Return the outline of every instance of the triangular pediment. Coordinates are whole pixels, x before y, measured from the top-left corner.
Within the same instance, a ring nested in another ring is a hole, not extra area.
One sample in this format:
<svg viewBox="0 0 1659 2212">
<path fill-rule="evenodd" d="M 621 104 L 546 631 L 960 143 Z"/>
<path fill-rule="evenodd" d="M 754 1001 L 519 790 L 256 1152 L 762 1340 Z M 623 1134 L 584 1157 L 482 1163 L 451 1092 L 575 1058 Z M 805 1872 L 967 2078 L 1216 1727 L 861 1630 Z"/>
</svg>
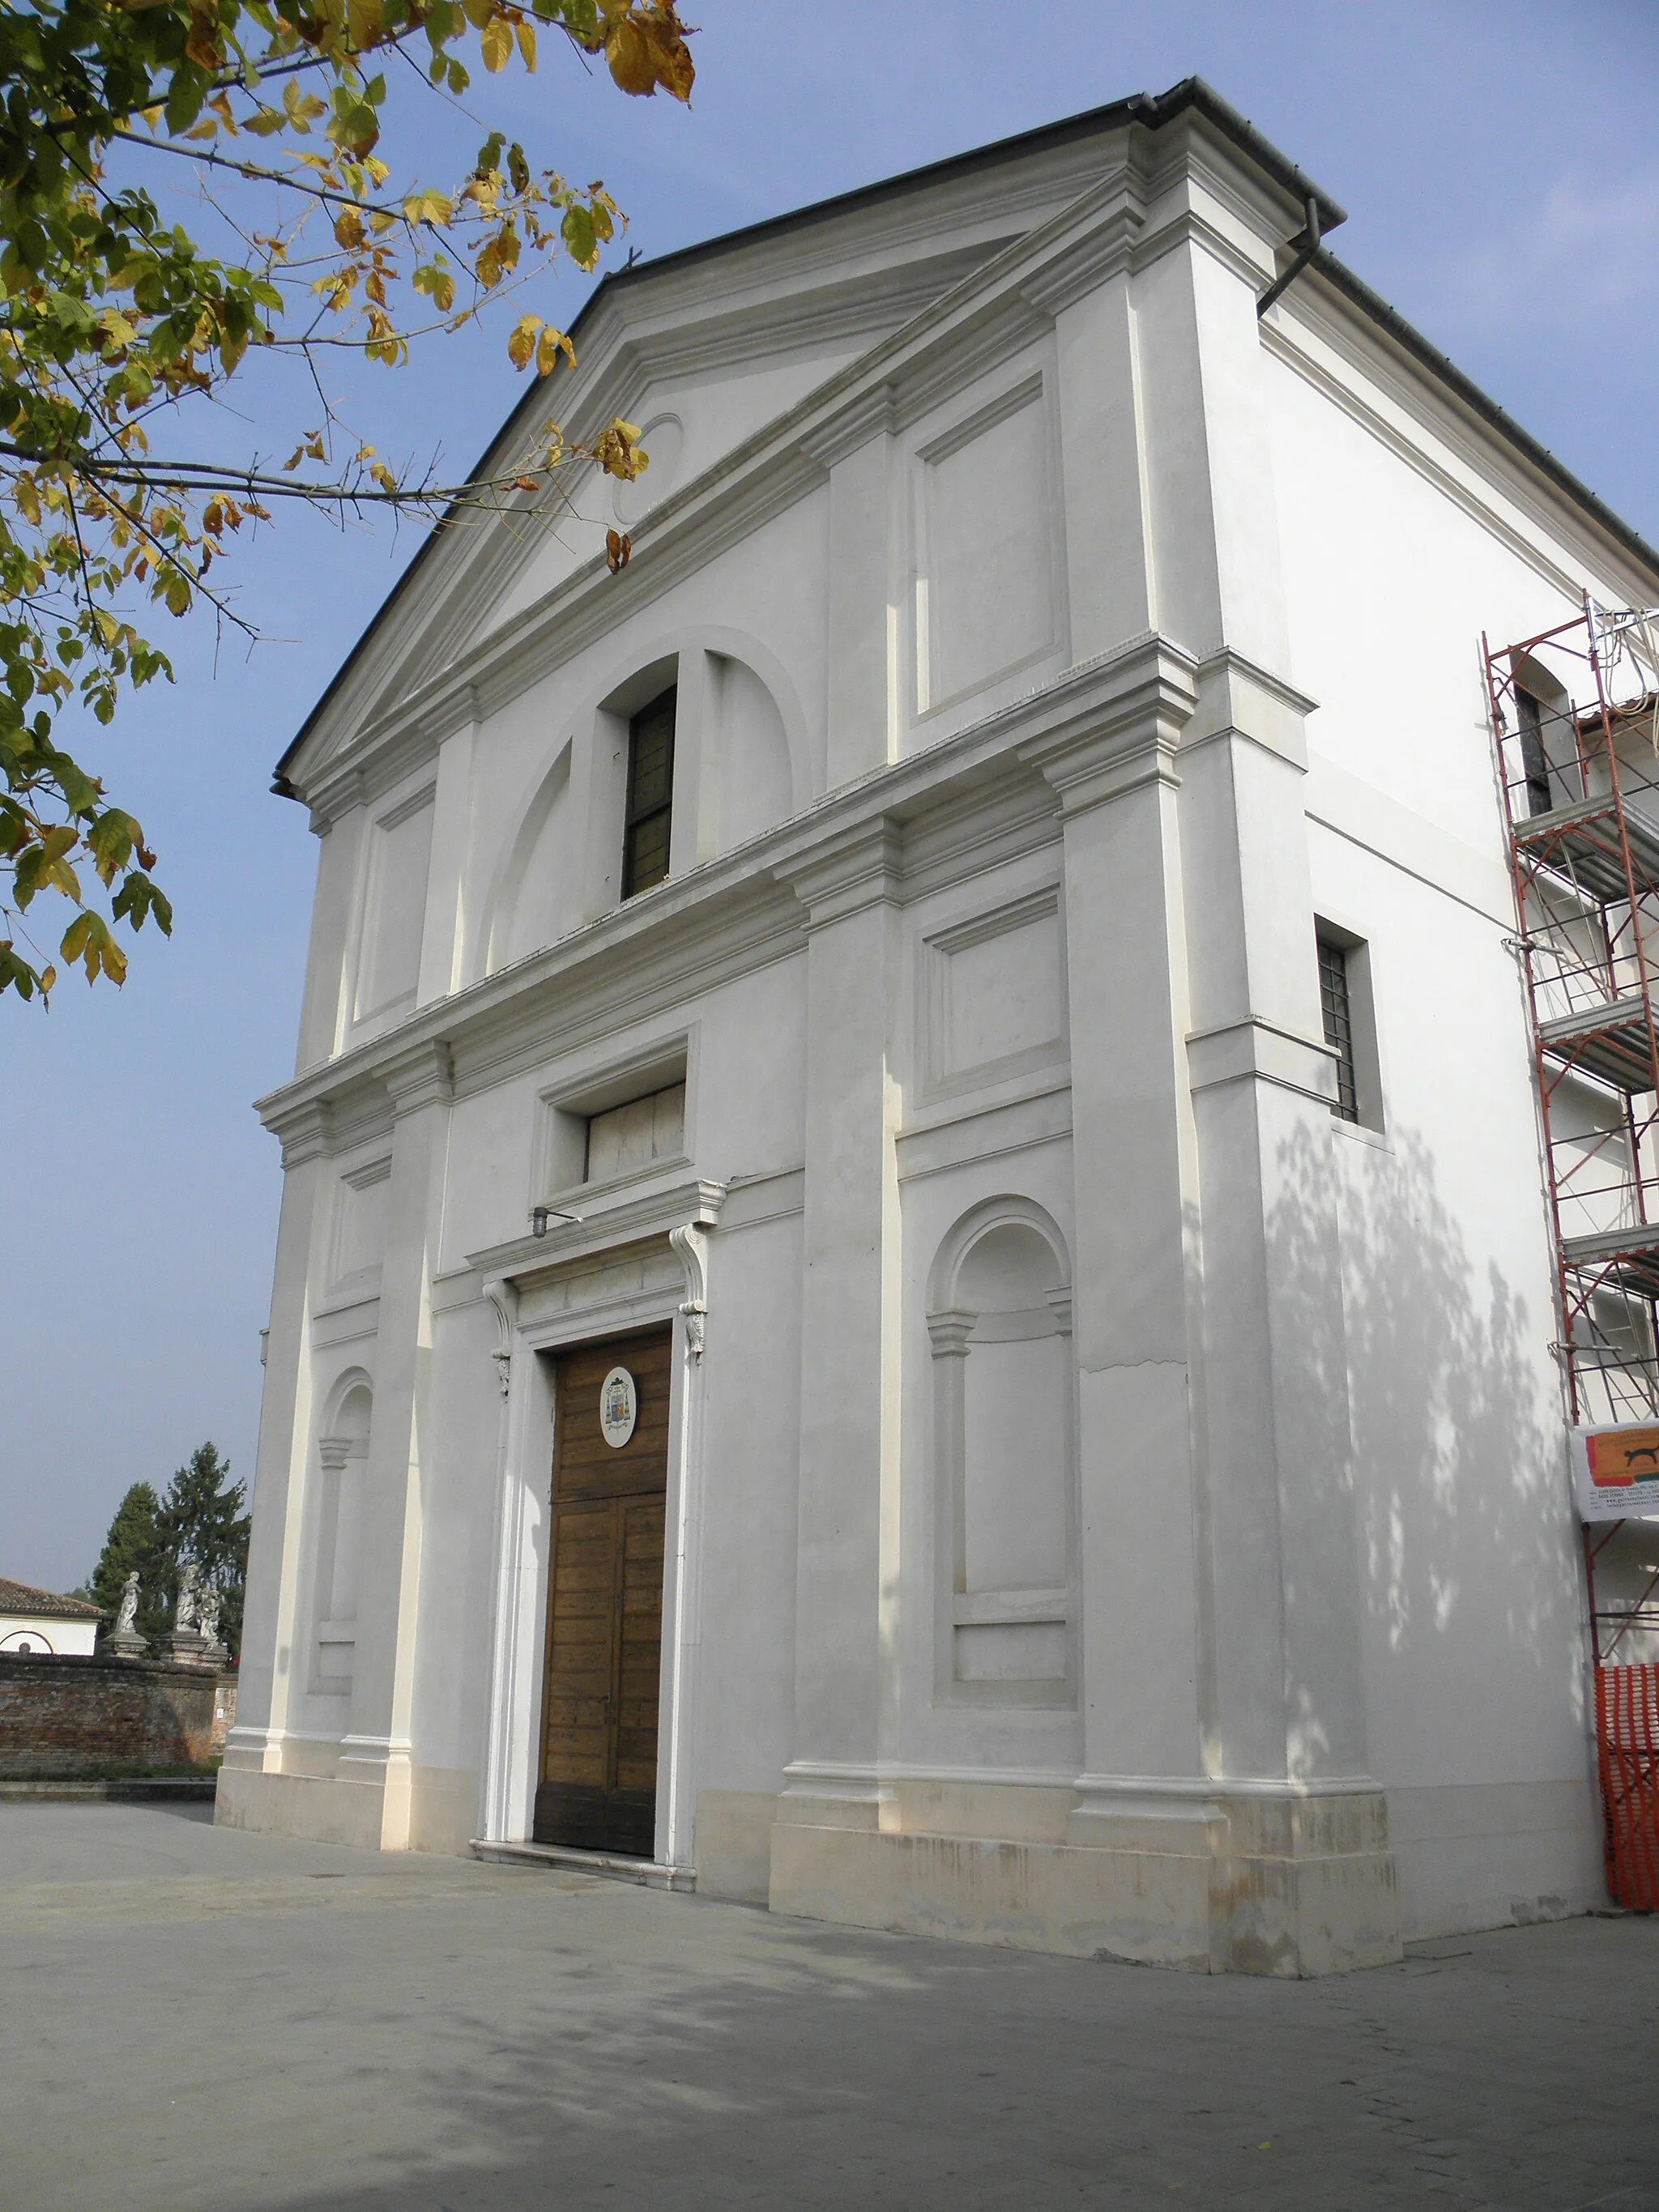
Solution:
<svg viewBox="0 0 1659 2212">
<path fill-rule="evenodd" d="M 435 532 L 384 605 L 281 765 L 284 780 L 301 794 L 390 720 L 401 719 L 445 673 L 603 556 L 607 529 L 632 529 L 757 442 L 819 392 L 1085 191 L 1112 159 L 1107 110 L 1099 131 L 984 168 L 957 164 L 633 269 L 601 284 L 574 330 L 580 364 L 528 390 L 482 463 L 479 475 L 501 475 L 538 451 L 555 420 L 570 438 L 591 440 L 616 415 L 647 428 L 654 468 L 625 488 L 584 466 L 563 480 L 556 513 L 526 499 L 499 519 L 464 518 Z"/>
</svg>

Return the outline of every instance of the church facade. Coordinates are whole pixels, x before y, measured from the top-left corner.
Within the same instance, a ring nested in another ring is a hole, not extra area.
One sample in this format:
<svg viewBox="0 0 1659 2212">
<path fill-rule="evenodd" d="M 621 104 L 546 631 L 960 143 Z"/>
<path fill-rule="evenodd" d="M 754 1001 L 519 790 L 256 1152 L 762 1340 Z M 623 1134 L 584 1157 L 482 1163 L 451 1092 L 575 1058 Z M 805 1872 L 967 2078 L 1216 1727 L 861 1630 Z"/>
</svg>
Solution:
<svg viewBox="0 0 1659 2212">
<path fill-rule="evenodd" d="M 580 368 L 530 392 L 486 462 L 502 474 L 551 417 L 588 436 L 617 414 L 641 425 L 651 465 L 635 484 L 587 478 L 556 532 L 531 512 L 436 533 L 286 755 L 277 787 L 308 807 L 321 854 L 295 1077 L 261 1104 L 284 1162 L 237 1724 L 218 1788 L 221 1822 L 436 1852 L 531 1846 L 632 1861 L 653 1880 L 825 1919 L 1215 1971 L 1315 1973 L 1395 1958 L 1402 1938 L 1587 1907 L 1602 1896 L 1578 1530 L 1569 1484 L 1529 1053 L 1477 641 L 1540 631 L 1591 591 L 1619 605 L 1659 599 L 1650 553 L 1324 251 L 1260 314 L 1300 234 L 1342 211 L 1201 84 L 1117 106 L 606 279 L 577 326 Z"/>
</svg>

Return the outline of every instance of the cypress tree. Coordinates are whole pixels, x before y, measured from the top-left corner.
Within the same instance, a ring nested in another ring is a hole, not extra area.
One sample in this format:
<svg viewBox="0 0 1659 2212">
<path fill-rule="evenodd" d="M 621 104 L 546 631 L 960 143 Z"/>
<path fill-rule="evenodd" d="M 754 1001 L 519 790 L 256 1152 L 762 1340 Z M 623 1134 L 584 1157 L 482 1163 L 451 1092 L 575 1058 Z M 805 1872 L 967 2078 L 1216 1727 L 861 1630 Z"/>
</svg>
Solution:
<svg viewBox="0 0 1659 2212">
<path fill-rule="evenodd" d="M 187 1465 L 176 1470 L 157 1515 L 157 1528 L 164 1564 L 162 1580 L 169 1623 L 177 1592 L 179 1569 L 188 1559 L 197 1564 L 200 1588 L 216 1589 L 222 1600 L 220 1637 L 234 1656 L 240 1654 L 244 1593 L 251 1516 L 246 1512 L 244 1485 L 229 1483 L 229 1466 L 210 1440 L 197 1449 Z"/>
<path fill-rule="evenodd" d="M 165 1633 L 167 1625 L 167 1563 L 164 1560 L 158 1522 L 160 1503 L 153 1486 L 141 1480 L 130 1486 L 116 1510 L 88 1592 L 113 1623 L 128 1573 L 136 1569 L 139 1574 L 140 1601 L 137 1625 L 140 1633 L 153 1639 Z"/>
</svg>

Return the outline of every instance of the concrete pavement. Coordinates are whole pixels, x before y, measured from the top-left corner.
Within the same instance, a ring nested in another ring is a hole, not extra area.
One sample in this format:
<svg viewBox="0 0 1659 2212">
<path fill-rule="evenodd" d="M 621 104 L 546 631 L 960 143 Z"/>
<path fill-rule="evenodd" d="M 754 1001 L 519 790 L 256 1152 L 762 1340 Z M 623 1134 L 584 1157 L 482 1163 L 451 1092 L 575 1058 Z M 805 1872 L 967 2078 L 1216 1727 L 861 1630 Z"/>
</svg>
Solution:
<svg viewBox="0 0 1659 2212">
<path fill-rule="evenodd" d="M 1355 2212 L 1449 2205 L 1539 2212 L 1659 2212 L 1659 1921 L 1583 1920 L 1417 1946 L 1402 1966 L 1315 1984 L 1209 1978 L 838 1930 L 573 1875 L 347 1850 L 212 1828 L 204 1807 L 0 1804 L 0 2206 L 14 2212 L 533 2212 L 747 2207 L 1098 2208 Z"/>
</svg>

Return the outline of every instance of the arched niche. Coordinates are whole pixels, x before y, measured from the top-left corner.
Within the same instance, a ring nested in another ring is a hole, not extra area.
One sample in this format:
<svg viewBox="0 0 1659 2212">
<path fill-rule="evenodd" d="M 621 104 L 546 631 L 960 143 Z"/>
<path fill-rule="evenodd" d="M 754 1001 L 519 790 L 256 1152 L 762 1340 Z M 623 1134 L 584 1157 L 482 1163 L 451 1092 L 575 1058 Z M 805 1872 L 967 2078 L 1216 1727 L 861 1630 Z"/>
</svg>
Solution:
<svg viewBox="0 0 1659 2212">
<path fill-rule="evenodd" d="M 556 751 L 539 766 L 512 810 L 483 909 L 477 974 L 494 973 L 611 909 L 619 901 L 629 718 L 672 684 L 677 690 L 672 873 L 714 859 L 810 805 L 823 781 L 795 686 L 780 659 L 758 641 L 732 628 L 706 625 L 653 635 L 613 665 L 571 717 Z"/>
<path fill-rule="evenodd" d="M 362 1553 L 367 1465 L 373 1414 L 373 1389 L 367 1371 L 355 1368 L 338 1378 L 328 1395 L 318 1438 L 319 1479 L 313 1559 L 312 1689 L 321 1694 L 349 1692 L 355 1668 L 356 1625 Z"/>
<path fill-rule="evenodd" d="M 556 940 L 564 925 L 561 902 L 569 866 L 573 808 L 569 794 L 573 743 L 568 736 L 522 808 L 490 901 L 486 971 L 491 973 Z"/>
<path fill-rule="evenodd" d="M 1022 1196 L 1000 1196 L 973 1208 L 945 1237 L 931 1272 L 927 1322 L 933 1370 L 938 1689 L 948 1701 L 1042 1705 L 1071 1704 L 1074 1696 L 1076 1547 L 1074 1384 L 1069 1256 L 1063 1236 L 1046 1210 Z"/>
<path fill-rule="evenodd" d="M 783 714 L 769 687 L 750 664 L 738 656 L 709 651 L 705 655 L 705 679 L 708 688 L 702 763 L 708 831 L 699 858 L 715 858 L 788 818 L 796 810 L 793 768 Z"/>
</svg>

